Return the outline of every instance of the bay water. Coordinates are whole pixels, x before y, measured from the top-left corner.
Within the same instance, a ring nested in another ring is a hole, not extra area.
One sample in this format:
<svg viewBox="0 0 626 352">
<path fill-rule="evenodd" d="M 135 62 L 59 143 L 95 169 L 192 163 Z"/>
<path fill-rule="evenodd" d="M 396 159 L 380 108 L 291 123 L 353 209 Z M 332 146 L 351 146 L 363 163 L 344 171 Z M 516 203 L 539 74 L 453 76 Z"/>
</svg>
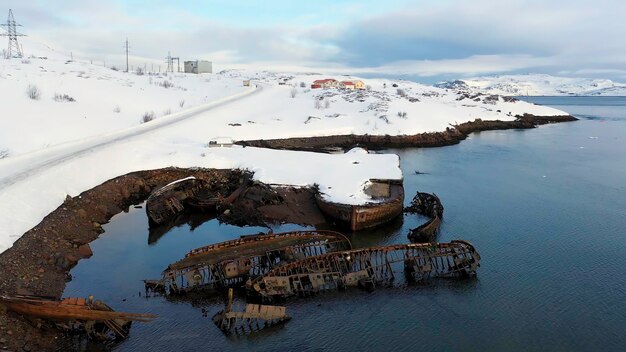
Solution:
<svg viewBox="0 0 626 352">
<path fill-rule="evenodd" d="M 445 207 L 444 220 L 438 240 L 466 239 L 474 244 L 483 258 L 476 279 L 460 281 L 438 280 L 414 286 L 378 289 L 371 293 L 355 289 L 286 301 L 287 311 L 294 318 L 284 326 L 242 337 L 225 337 L 209 318 L 224 306 L 223 295 L 196 295 L 185 299 L 145 298 L 142 279 L 158 277 L 166 265 L 181 258 L 189 249 L 268 229 L 256 227 L 235 227 L 210 220 L 203 223 L 176 227 L 164 234 L 150 237 L 145 210 L 133 208 L 114 217 L 98 240 L 92 242 L 93 258 L 81 261 L 72 271 L 73 278 L 63 296 L 95 296 L 120 311 L 155 313 L 160 317 L 150 324 L 134 324 L 129 339 L 111 348 L 121 351 L 194 351 L 198 350 L 311 351 L 343 350 L 392 351 L 622 351 L 626 345 L 626 97 L 523 97 L 529 101 L 562 109 L 581 119 L 575 122 L 549 125 L 529 130 L 492 131 L 473 134 L 460 144 L 443 148 L 386 150 L 399 155 L 405 177 L 406 205 L 417 191 L 437 193 Z M 381 229 L 351 236 L 354 247 L 406 243 L 408 230 L 427 220 L 421 216 L 407 215 L 400 221 Z M 288 224 L 274 227 L 274 232 L 304 228 Z M 99 346 L 84 342 L 74 347 L 93 349 Z"/>
</svg>

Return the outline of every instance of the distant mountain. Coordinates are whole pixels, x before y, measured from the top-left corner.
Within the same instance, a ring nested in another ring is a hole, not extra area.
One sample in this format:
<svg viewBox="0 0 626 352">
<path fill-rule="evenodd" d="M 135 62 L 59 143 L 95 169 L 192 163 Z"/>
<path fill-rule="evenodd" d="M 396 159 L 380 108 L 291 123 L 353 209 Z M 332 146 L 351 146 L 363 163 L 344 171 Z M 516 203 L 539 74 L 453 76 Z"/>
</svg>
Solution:
<svg viewBox="0 0 626 352">
<path fill-rule="evenodd" d="M 530 74 L 526 75 L 508 75 L 472 78 L 468 79 L 441 82 L 435 85 L 436 87 L 470 92 L 483 92 L 481 93 L 517 96 L 626 96 L 626 84 L 614 82 L 606 79 L 570 78 L 553 76 L 541 74 Z"/>
</svg>

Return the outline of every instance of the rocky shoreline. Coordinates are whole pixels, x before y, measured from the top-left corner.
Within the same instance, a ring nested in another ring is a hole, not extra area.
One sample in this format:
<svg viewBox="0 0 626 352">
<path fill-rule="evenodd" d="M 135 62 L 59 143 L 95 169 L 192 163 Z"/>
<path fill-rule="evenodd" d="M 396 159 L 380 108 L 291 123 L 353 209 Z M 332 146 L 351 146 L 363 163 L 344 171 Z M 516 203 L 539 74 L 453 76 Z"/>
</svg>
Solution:
<svg viewBox="0 0 626 352">
<path fill-rule="evenodd" d="M 0 255 L 0 295 L 28 294 L 61 297 L 67 281 L 71 280 L 70 270 L 80 259 L 92 256 L 89 244 L 103 232 L 102 225 L 108 222 L 113 216 L 146 199 L 154 189 L 190 175 L 208 180 L 216 184 L 231 184 L 241 176 L 241 171 L 234 170 L 165 168 L 157 170 L 140 171 L 117 177 L 82 193 L 75 197 L 68 196 L 64 203 L 16 241 L 12 247 Z M 473 132 L 494 130 L 534 128 L 539 125 L 578 120 L 570 115 L 545 117 L 525 115 L 514 121 L 486 121 L 478 120 L 457 125 L 443 132 L 427 133 L 408 136 L 389 136 L 357 135 L 246 141 L 237 143 L 245 146 L 312 151 L 324 151 L 330 148 L 349 148 L 360 146 L 375 150 L 390 148 L 417 147 L 433 147 L 457 144 Z M 249 201 L 236 204 L 233 211 L 218 217 L 221 221 L 235 223 L 250 221 L 258 224 L 266 220 L 316 225 L 324 223 L 324 217 L 314 205 L 313 193 L 306 189 L 285 188 L 278 191 L 280 201 L 273 204 L 255 204 Z M 53 329 L 39 329 L 37 324 L 15 314 L 0 311 L 0 351 L 40 351 L 57 350 L 62 346 L 68 346 L 69 337 Z"/>
<path fill-rule="evenodd" d="M 48 296 L 60 298 L 67 282 L 71 280 L 70 271 L 81 259 L 90 257 L 92 253 L 88 244 L 104 232 L 102 226 L 114 216 L 147 199 L 152 191 L 176 180 L 192 175 L 206 180 L 218 187 L 235 187 L 242 175 L 242 170 L 190 169 L 166 168 L 157 170 L 140 171 L 117 177 L 82 193 L 75 197 L 68 196 L 62 204 L 14 243 L 11 248 L 0 254 L 0 295 L 12 295 L 16 294 Z M 256 196 L 263 204 L 246 199 L 236 203 L 227 211 L 215 216 L 223 222 L 263 225 L 265 221 L 289 222 L 314 225 L 325 221 L 323 215 L 316 210 L 312 190 L 287 187 L 270 194 L 280 200 L 266 205 L 268 196 L 263 193 L 267 186 L 259 183 L 254 191 Z M 10 312 L 5 312 L 0 309 L 0 351 L 42 351 L 57 350 L 69 344 L 69 337 L 54 329 L 39 329 L 37 324 Z"/>
<path fill-rule="evenodd" d="M 337 147 L 346 150 L 356 146 L 364 147 L 371 150 L 378 150 L 392 148 L 418 148 L 447 146 L 457 144 L 468 137 L 470 133 L 492 130 L 523 129 L 530 129 L 541 125 L 564 122 L 576 121 L 578 119 L 570 115 L 556 116 L 538 116 L 526 114 L 513 121 L 490 120 L 486 121 L 478 119 L 451 127 L 442 132 L 430 132 L 412 135 L 341 135 L 279 139 L 238 141 L 236 144 L 247 146 L 276 149 L 283 149 L 303 151 L 327 151 Z"/>
</svg>

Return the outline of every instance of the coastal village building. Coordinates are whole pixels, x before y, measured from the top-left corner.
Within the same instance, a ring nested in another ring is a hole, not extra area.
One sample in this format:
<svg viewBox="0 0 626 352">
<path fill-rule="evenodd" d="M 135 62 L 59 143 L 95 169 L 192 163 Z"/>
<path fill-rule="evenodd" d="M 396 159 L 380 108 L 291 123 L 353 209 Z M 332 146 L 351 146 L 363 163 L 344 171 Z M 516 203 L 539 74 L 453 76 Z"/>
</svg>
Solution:
<svg viewBox="0 0 626 352">
<path fill-rule="evenodd" d="M 339 88 L 341 83 L 334 79 L 323 79 L 321 80 L 315 80 L 311 86 L 311 88 L 315 89 L 316 88 Z"/>
<path fill-rule="evenodd" d="M 332 88 L 356 89 L 365 89 L 365 83 L 360 80 L 349 80 L 340 82 L 334 79 L 327 79 L 315 80 L 311 86 L 312 89 L 316 89 L 323 88 L 321 89 Z"/>
<path fill-rule="evenodd" d="M 349 81 L 344 81 L 342 82 L 343 88 L 353 90 L 355 89 L 355 84 L 353 82 Z"/>
<path fill-rule="evenodd" d="M 350 82 L 354 85 L 354 89 L 365 89 L 366 87 L 364 82 L 360 80 L 352 80 L 348 82 Z"/>
</svg>

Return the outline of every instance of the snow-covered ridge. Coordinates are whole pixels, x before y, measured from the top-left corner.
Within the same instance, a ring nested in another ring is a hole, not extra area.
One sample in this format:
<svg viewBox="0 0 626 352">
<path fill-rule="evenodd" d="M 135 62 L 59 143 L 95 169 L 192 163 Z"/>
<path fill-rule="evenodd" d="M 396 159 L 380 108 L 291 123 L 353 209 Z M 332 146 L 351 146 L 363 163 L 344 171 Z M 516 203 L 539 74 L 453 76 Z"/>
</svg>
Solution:
<svg viewBox="0 0 626 352">
<path fill-rule="evenodd" d="M 616 82 L 606 79 L 573 78 L 552 76 L 543 74 L 530 74 L 526 75 L 508 75 L 481 77 L 442 82 L 437 84 L 438 87 L 471 92 L 481 92 L 487 94 L 495 94 L 513 96 L 626 96 L 626 84 Z"/>
</svg>

